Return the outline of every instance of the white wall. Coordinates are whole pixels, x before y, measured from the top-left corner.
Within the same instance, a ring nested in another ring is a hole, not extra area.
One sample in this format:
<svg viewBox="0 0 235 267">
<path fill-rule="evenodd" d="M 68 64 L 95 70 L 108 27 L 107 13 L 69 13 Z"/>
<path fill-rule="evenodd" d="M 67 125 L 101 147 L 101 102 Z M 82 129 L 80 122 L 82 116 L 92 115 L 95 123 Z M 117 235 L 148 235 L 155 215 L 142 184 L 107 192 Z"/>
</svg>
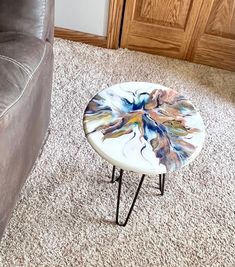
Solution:
<svg viewBox="0 0 235 267">
<path fill-rule="evenodd" d="M 79 31 L 98 35 L 103 36 L 107 36 L 108 13 L 109 5 L 109 0 L 55 0 L 55 24 L 57 27 L 61 27 Z"/>
</svg>

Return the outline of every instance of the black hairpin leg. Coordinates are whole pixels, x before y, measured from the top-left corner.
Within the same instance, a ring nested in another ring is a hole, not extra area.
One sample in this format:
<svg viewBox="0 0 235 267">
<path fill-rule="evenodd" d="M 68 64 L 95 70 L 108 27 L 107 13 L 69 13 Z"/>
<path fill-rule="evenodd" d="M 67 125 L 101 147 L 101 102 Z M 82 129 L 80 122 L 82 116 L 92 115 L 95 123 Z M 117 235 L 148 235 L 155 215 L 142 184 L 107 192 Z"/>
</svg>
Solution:
<svg viewBox="0 0 235 267">
<path fill-rule="evenodd" d="M 113 166 L 112 175 L 111 183 L 114 183 L 115 181 L 115 166 Z"/>
<path fill-rule="evenodd" d="M 123 169 L 120 169 L 119 177 L 115 178 L 115 174 L 116 168 L 117 167 L 113 166 L 111 183 L 113 183 L 117 181 L 119 182 L 118 191 L 117 205 L 116 214 L 116 224 L 120 226 L 126 226 L 127 223 L 134 207 L 136 201 L 140 190 L 144 180 L 145 176 L 144 173 L 142 176 L 140 181 L 135 195 L 129 211 L 125 221 L 122 223 L 119 222 L 119 213 L 120 199 L 122 183 L 123 171 L 124 173 Z M 165 176 L 165 174 L 159 174 L 159 188 L 162 196 L 164 194 Z"/>
<path fill-rule="evenodd" d="M 144 180 L 145 175 L 142 175 L 142 177 L 138 186 L 138 188 L 135 195 L 131 206 L 125 221 L 124 223 L 120 223 L 118 217 L 119 219 L 119 213 L 120 199 L 121 191 L 122 181 L 123 171 L 121 168 L 120 173 L 120 175 L 118 179 L 119 184 L 118 189 L 117 207 L 116 214 L 116 224 L 120 226 L 126 226 L 127 223 L 134 207 L 135 203 L 139 193 L 141 187 Z"/>
<path fill-rule="evenodd" d="M 165 174 L 159 174 L 159 188 L 162 196 L 164 194 L 164 190 L 165 180 Z"/>
<path fill-rule="evenodd" d="M 116 179 L 115 176 L 115 172 L 116 168 L 114 165 L 112 171 L 112 176 L 111 183 L 113 183 L 119 180 L 119 179 L 121 175 L 121 171 L 122 171 L 121 169 L 119 175 Z"/>
</svg>

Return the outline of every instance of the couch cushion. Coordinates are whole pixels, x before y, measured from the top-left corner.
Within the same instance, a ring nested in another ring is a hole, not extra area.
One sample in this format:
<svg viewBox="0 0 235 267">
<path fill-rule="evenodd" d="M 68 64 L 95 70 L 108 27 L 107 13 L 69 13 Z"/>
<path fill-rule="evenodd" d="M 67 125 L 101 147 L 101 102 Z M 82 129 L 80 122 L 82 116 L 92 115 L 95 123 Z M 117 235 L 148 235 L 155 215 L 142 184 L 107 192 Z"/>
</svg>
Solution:
<svg viewBox="0 0 235 267">
<path fill-rule="evenodd" d="M 4 114 L 12 105 L 14 105 L 23 93 L 28 83 L 33 76 L 37 69 L 40 65 L 44 56 L 46 48 L 45 43 L 38 38 L 22 34 L 18 34 L 10 32 L 6 33 L 0 33 L 0 119 Z"/>
</svg>

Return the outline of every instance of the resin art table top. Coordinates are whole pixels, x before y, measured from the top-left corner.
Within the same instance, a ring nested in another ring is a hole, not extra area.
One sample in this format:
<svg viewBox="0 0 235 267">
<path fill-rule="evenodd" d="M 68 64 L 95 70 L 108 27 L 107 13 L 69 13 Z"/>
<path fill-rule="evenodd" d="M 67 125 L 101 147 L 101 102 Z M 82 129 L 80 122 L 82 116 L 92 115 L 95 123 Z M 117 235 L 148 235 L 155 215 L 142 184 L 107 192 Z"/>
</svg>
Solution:
<svg viewBox="0 0 235 267">
<path fill-rule="evenodd" d="M 203 120 L 190 101 L 176 91 L 157 84 L 137 82 L 131 82 L 118 84 L 103 90 L 93 97 L 86 108 L 83 121 L 85 134 L 92 147 L 105 159 L 112 164 L 120 168 L 144 174 L 161 174 L 176 170 L 191 162 L 201 152 L 205 137 L 205 129 Z"/>
</svg>

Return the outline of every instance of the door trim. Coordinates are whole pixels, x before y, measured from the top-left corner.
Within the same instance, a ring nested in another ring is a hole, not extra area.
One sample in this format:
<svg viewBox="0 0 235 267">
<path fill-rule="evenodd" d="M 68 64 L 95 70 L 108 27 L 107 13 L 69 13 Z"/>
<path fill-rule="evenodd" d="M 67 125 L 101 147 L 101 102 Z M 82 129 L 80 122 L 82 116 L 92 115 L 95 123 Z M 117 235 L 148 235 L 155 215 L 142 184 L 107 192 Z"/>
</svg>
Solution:
<svg viewBox="0 0 235 267">
<path fill-rule="evenodd" d="M 60 38 L 74 41 L 86 43 L 92 45 L 106 48 L 107 46 L 107 38 L 105 37 L 87 33 L 82 32 L 68 29 L 59 27 L 55 27 L 55 32 L 54 36 Z"/>
<path fill-rule="evenodd" d="M 120 42 L 120 38 L 123 21 L 124 11 L 125 4 L 126 0 L 110 0 L 109 11 L 108 29 L 107 36 L 107 48 L 117 49 L 119 46 Z"/>
</svg>

